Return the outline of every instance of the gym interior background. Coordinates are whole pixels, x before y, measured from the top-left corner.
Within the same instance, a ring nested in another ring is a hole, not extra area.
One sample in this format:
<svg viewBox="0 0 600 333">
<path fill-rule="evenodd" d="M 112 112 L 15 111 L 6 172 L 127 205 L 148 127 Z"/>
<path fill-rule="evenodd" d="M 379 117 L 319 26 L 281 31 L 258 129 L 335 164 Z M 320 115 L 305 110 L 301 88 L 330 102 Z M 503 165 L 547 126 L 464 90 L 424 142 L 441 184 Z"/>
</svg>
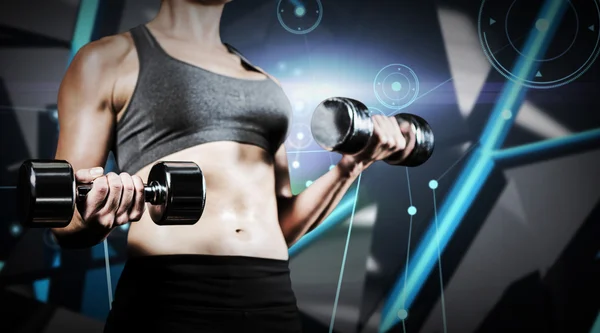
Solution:
<svg viewBox="0 0 600 333">
<path fill-rule="evenodd" d="M 600 154 L 599 65 L 595 61 L 599 51 L 600 10 L 598 0 L 478 0 L 362 1 L 354 0 L 237 0 L 226 6 L 222 27 L 222 38 L 280 80 L 294 107 L 293 125 L 287 144 L 294 192 L 300 192 L 340 157 L 322 150 L 310 139 L 310 113 L 324 97 L 345 96 L 363 101 L 375 113 L 411 112 L 427 119 L 436 133 L 436 149 L 431 159 L 419 168 L 394 167 L 380 162 L 366 171 L 326 222 L 290 249 L 293 283 L 307 332 L 479 332 L 600 332 Z M 0 332 L 100 332 L 109 308 L 109 289 L 114 289 L 124 262 L 127 229 L 115 230 L 108 238 L 110 285 L 107 281 L 103 244 L 87 250 L 69 251 L 59 249 L 44 229 L 24 230 L 16 221 L 14 187 L 19 166 L 27 158 L 53 158 L 57 140 L 56 99 L 60 80 L 73 53 L 82 45 L 103 36 L 125 31 L 152 18 L 159 6 L 159 0 L 16 0 L 0 2 L 0 131 L 1 139 L 0 184 L 0 277 Z"/>
</svg>

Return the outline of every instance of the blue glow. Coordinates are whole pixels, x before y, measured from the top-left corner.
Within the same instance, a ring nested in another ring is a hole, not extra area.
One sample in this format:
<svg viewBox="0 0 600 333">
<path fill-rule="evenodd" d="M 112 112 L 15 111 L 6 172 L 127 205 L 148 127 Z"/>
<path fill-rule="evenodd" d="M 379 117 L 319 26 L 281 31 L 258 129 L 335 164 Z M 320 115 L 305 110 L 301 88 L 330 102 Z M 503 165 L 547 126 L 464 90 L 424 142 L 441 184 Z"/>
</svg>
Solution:
<svg viewBox="0 0 600 333">
<path fill-rule="evenodd" d="M 600 333 L 600 311 L 597 317 L 594 322 L 590 331 L 590 333 Z"/>
<path fill-rule="evenodd" d="M 69 60 L 69 64 L 81 47 L 90 42 L 97 15 L 99 4 L 99 0 L 81 0 L 80 2 L 78 14 L 71 46 L 71 54 Z"/>
<path fill-rule="evenodd" d="M 18 224 L 12 224 L 10 227 L 10 232 L 13 237 L 17 237 L 21 234 L 22 230 L 22 227 Z"/>
<path fill-rule="evenodd" d="M 305 186 L 308 187 L 311 185 L 312 185 L 313 182 L 309 180 L 310 181 L 306 181 Z"/>
<path fill-rule="evenodd" d="M 292 257 L 296 255 L 317 240 L 337 226 L 350 216 L 354 202 L 354 192 L 351 196 L 347 194 L 329 216 L 316 228 L 299 239 L 293 246 L 289 248 L 289 256 Z"/>
<path fill-rule="evenodd" d="M 335 165 L 331 164 L 333 165 L 330 165 L 329 170 L 333 170 L 331 169 L 335 168 Z"/>
<path fill-rule="evenodd" d="M 51 267 L 54 268 L 56 268 L 60 266 L 61 264 L 61 257 L 58 251 L 57 250 L 54 254 L 54 255 Z"/>
<path fill-rule="evenodd" d="M 405 320 L 407 318 L 408 314 L 408 312 L 406 310 L 402 309 L 398 311 L 397 315 L 400 320 Z"/>
<path fill-rule="evenodd" d="M 557 149 L 561 149 L 567 146 L 591 143 L 598 141 L 600 144 L 600 128 L 591 130 L 563 137 L 550 139 L 534 143 L 511 148 L 504 149 L 493 152 L 492 157 L 497 161 L 508 160 L 541 152 L 542 151 L 549 151 Z"/>
<path fill-rule="evenodd" d="M 291 3 L 296 7 L 304 7 L 304 5 L 302 1 L 298 0 L 287 0 Z"/>
<path fill-rule="evenodd" d="M 447 195 L 437 214 L 438 220 L 439 251 L 442 252 L 486 181 L 494 167 L 492 152 L 501 146 L 523 99 L 525 92 L 522 85 L 509 80 L 505 85 L 482 134 L 479 146 L 475 148 L 461 173 Z M 436 226 L 433 221 L 418 246 L 405 272 L 401 272 L 384 305 L 379 331 L 384 333 L 399 322 L 397 314 L 399 310 L 409 308 L 432 270 L 438 258 L 438 249 L 436 239 Z M 531 59 L 535 58 L 544 53 L 550 40 L 549 36 L 553 34 L 560 21 L 560 16 L 564 11 L 565 6 L 568 2 L 560 0 L 550 0 L 545 3 L 540 15 L 552 22 L 552 27 L 544 33 L 532 28 L 523 53 L 529 57 L 521 57 L 515 66 L 515 73 L 520 77 L 529 77 L 538 70 Z M 513 116 L 507 121 L 502 115 L 504 110 L 512 110 Z"/>
<path fill-rule="evenodd" d="M 545 32 L 547 31 L 549 27 L 549 23 L 547 19 L 543 19 L 541 18 L 537 20 L 535 25 L 536 29 L 540 32 Z"/>
<path fill-rule="evenodd" d="M 401 90 L 402 88 L 402 87 L 401 83 L 396 81 L 397 82 L 393 82 L 391 87 L 393 88 L 391 89 L 397 92 Z"/>
<path fill-rule="evenodd" d="M 49 288 L 50 280 L 48 279 L 41 279 L 33 282 L 33 286 L 35 298 L 39 301 L 45 303 L 48 301 Z"/>
<path fill-rule="evenodd" d="M 417 208 L 413 206 L 410 206 L 407 211 L 409 215 L 414 216 L 417 212 Z"/>
<path fill-rule="evenodd" d="M 5 264 L 5 262 L 0 260 L 0 270 L 1 272 Z"/>
<path fill-rule="evenodd" d="M 428 185 L 430 189 L 434 190 L 437 189 L 439 184 L 438 184 L 437 180 L 431 180 Z"/>
<path fill-rule="evenodd" d="M 294 11 L 294 13 L 297 17 L 301 17 L 305 15 L 306 13 L 306 9 L 303 7 L 297 7 Z"/>
</svg>

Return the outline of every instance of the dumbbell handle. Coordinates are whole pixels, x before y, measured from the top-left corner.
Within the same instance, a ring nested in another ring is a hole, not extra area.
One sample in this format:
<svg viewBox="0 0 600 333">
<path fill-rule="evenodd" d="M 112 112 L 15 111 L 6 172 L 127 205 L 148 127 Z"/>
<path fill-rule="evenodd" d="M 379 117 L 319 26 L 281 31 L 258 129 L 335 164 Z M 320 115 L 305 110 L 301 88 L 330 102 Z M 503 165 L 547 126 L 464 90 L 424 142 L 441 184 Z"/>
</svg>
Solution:
<svg viewBox="0 0 600 333">
<path fill-rule="evenodd" d="M 373 137 L 373 126 L 372 114 L 366 105 L 359 101 L 350 98 L 340 97 L 332 97 L 323 101 L 314 111 L 311 122 L 311 131 L 314 139 L 320 146 L 329 151 L 336 151 L 346 154 L 357 154 L 365 148 Z M 399 125 L 405 121 L 410 123 L 411 137 L 415 140 L 413 149 L 409 155 L 404 157 L 404 150 L 393 154 L 383 161 L 389 164 L 414 167 L 420 165 L 429 159 L 434 149 L 434 138 L 432 129 L 424 119 L 413 114 L 399 113 L 395 117 Z"/>
<path fill-rule="evenodd" d="M 166 196 L 167 189 L 163 186 L 161 186 L 158 182 L 154 181 L 149 184 L 144 184 L 144 201 L 153 205 L 156 205 L 164 203 Z M 93 183 L 85 183 L 83 184 L 77 184 L 76 188 L 77 192 L 76 201 L 84 201 L 87 195 L 93 188 Z"/>
</svg>

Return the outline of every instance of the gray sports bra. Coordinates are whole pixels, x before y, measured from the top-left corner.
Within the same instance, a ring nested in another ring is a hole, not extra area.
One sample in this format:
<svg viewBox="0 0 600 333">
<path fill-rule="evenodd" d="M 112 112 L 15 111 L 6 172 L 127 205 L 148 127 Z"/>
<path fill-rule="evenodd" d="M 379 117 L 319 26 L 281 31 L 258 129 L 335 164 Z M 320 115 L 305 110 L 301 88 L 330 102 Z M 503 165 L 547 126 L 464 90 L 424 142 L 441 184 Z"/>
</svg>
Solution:
<svg viewBox="0 0 600 333">
<path fill-rule="evenodd" d="M 232 141 L 256 145 L 273 155 L 285 140 L 291 120 L 292 113 L 290 102 L 281 88 L 272 79 L 258 80 L 239 79 L 218 74 L 170 57 L 160 46 L 144 24 L 131 30 L 139 60 L 139 72 L 136 86 L 131 101 L 117 125 L 113 150 L 120 170 L 132 174 L 136 172 L 144 166 L 172 153 L 204 143 L 216 141 Z M 232 53 L 239 55 L 245 67 L 258 71 L 234 48 L 225 44 Z"/>
</svg>

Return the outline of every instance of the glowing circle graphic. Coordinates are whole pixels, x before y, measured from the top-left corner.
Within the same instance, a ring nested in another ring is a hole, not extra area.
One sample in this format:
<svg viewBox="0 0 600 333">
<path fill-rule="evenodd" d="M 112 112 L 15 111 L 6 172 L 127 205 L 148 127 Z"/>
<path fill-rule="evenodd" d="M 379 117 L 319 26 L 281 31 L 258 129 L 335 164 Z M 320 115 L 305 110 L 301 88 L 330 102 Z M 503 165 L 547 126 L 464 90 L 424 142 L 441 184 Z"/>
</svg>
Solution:
<svg viewBox="0 0 600 333">
<path fill-rule="evenodd" d="M 320 0 L 279 0 L 277 7 L 277 16 L 281 26 L 289 32 L 295 34 L 305 34 L 309 33 L 318 27 L 322 19 L 323 13 L 322 5 Z"/>
<path fill-rule="evenodd" d="M 479 39 L 485 55 L 495 70 L 506 78 L 529 88 L 546 89 L 558 87 L 574 81 L 586 72 L 596 60 L 600 52 L 600 36 L 597 31 L 600 21 L 600 7 L 599 0 L 566 1 L 563 14 L 558 16 L 560 20 L 549 19 L 540 14 L 546 0 L 482 0 L 478 20 Z M 542 35 L 546 33 L 555 34 L 547 46 L 528 42 L 534 34 Z M 533 63 L 532 71 L 513 72 L 512 67 L 521 60 L 528 60 Z M 541 55 L 534 58 L 526 53 L 527 48 L 539 48 Z"/>
<path fill-rule="evenodd" d="M 419 92 L 419 79 L 413 70 L 407 66 L 402 64 L 390 64 L 381 69 L 376 76 L 373 85 L 375 95 L 379 102 L 386 107 L 391 109 L 398 110 L 405 108 L 415 101 Z"/>
<path fill-rule="evenodd" d="M 296 124 L 291 127 L 290 135 L 286 138 L 290 146 L 296 149 L 303 149 L 307 147 L 311 144 L 312 140 L 312 136 L 309 125 L 304 124 Z"/>
</svg>

